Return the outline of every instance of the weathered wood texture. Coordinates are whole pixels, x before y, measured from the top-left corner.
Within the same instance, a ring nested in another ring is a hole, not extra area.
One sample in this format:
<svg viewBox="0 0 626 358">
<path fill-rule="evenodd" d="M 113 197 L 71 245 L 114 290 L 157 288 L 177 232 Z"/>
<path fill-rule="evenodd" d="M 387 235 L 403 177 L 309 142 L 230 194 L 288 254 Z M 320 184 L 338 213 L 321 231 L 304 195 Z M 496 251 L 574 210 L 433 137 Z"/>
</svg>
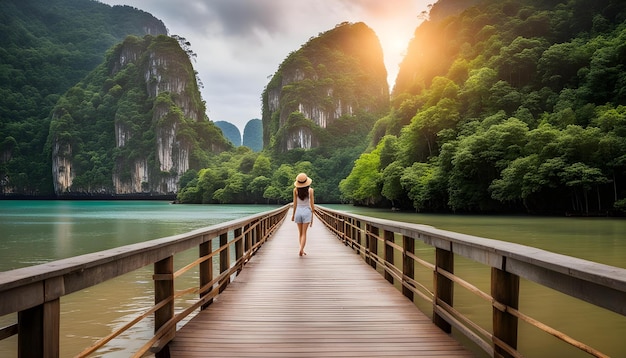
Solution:
<svg viewBox="0 0 626 358">
<path fill-rule="evenodd" d="M 60 297 L 100 283 L 150 264 L 154 264 L 155 296 L 155 335 L 137 354 L 141 355 L 149 349 L 158 349 L 168 342 L 175 332 L 175 324 L 194 311 L 195 304 L 204 306 L 210 302 L 213 282 L 211 247 L 213 239 L 219 238 L 221 246 L 219 252 L 221 272 L 216 278 L 223 280 L 217 287 L 221 290 L 228 282 L 231 274 L 242 269 L 246 260 L 254 254 L 281 223 L 290 206 L 286 205 L 277 209 L 182 234 L 116 248 L 10 271 L 0 272 L 0 316 L 16 312 L 18 316 L 18 324 L 0 328 L 0 340 L 18 334 L 18 357 L 59 357 L 60 317 Z M 197 246 L 203 258 L 195 263 L 191 263 L 181 271 L 200 264 L 200 291 L 204 295 L 195 303 L 174 317 L 174 279 L 177 274 L 173 272 L 173 255 Z M 84 350 L 77 356 L 87 356 L 144 318 L 144 314 Z M 231 268 L 228 237 L 232 231 L 236 256 Z M 246 252 L 242 250 L 242 239 L 246 239 Z M 156 357 L 168 356 L 160 351 Z"/>
<path fill-rule="evenodd" d="M 448 333 L 454 327 L 489 355 L 497 357 L 518 357 L 518 319 L 523 321 L 585 352 L 597 357 L 608 357 L 604 353 L 519 311 L 520 278 L 527 279 L 622 315 L 626 315 L 626 269 L 601 264 L 558 254 L 527 246 L 441 230 L 428 226 L 366 217 L 316 206 L 317 213 L 326 225 L 339 239 L 359 253 L 365 260 L 378 270 L 384 270 L 385 277 L 393 276 L 394 282 L 401 282 L 403 295 L 412 298 L 415 294 L 433 305 L 433 322 Z M 487 330 L 456 309 L 453 304 L 455 286 L 469 291 L 492 305 L 492 331 Z M 492 267 L 491 294 L 482 291 L 472 284 L 454 275 L 454 258 L 455 254 Z M 422 242 L 435 248 L 435 265 L 415 255 L 413 240 Z M 429 284 L 417 281 L 414 275 L 414 264 L 418 264 L 434 272 L 433 289 Z M 391 258 L 390 247 L 403 257 L 403 268 L 396 267 Z M 378 255 L 375 248 L 379 245 L 384 245 L 384 256 Z M 357 236 L 366 238 L 365 243 L 354 239 L 353 232 L 358 232 Z M 402 245 L 390 242 L 402 236 Z M 384 237 L 378 235 L 382 229 Z"/>
<path fill-rule="evenodd" d="M 343 245 L 316 219 L 309 231 L 305 257 L 298 257 L 297 225 L 287 221 L 251 260 L 243 271 L 213 303 L 178 331 L 169 348 L 171 357 L 323 357 L 472 357 L 471 353 L 451 337 L 439 329 L 408 300 L 348 247 Z"/>
</svg>

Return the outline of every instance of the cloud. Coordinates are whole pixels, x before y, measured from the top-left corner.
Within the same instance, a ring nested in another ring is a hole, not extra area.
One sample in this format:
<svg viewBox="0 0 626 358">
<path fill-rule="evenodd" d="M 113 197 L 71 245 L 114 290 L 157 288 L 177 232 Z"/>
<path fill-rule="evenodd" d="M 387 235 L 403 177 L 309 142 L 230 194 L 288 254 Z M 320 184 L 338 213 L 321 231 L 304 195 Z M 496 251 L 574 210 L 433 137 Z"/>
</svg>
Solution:
<svg viewBox="0 0 626 358">
<path fill-rule="evenodd" d="M 310 39 L 342 22 L 364 22 L 376 32 L 383 48 L 390 85 L 395 81 L 399 64 L 415 29 L 421 21 L 417 16 L 433 1 L 417 0 L 236 0 L 187 0 L 181 3 L 168 0 L 100 0 L 110 5 L 121 4 L 132 6 L 150 13 L 164 22 L 170 33 L 185 37 L 191 44 L 191 48 L 197 55 L 195 66 L 204 85 L 202 95 L 207 104 L 209 118 L 214 121 L 224 120 L 233 123 L 242 131 L 248 120 L 261 117 L 261 94 L 266 84 L 290 52 L 297 50 Z"/>
</svg>

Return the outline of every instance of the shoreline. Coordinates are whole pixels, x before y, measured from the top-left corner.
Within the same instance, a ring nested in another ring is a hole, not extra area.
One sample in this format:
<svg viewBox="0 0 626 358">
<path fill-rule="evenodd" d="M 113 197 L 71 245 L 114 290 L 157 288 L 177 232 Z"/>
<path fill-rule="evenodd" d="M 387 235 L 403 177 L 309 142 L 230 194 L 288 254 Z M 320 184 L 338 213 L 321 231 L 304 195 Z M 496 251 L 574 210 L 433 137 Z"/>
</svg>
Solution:
<svg viewBox="0 0 626 358">
<path fill-rule="evenodd" d="M 36 195 L 14 194 L 7 195 L 0 195 L 0 200 L 144 200 L 167 201 L 176 201 L 176 194 L 75 194 L 53 195 Z"/>
</svg>

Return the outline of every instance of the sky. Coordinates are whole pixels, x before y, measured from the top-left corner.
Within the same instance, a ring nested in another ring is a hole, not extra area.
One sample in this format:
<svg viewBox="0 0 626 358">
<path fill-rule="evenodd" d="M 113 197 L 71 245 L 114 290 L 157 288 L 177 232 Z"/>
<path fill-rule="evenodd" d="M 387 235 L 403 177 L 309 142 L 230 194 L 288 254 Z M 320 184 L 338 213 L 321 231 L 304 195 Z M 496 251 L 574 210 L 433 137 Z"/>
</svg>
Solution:
<svg viewBox="0 0 626 358">
<path fill-rule="evenodd" d="M 171 35 L 179 35 L 191 42 L 191 50 L 197 55 L 193 64 L 203 85 L 201 95 L 207 106 L 207 115 L 211 121 L 227 121 L 237 126 L 242 134 L 247 121 L 256 118 L 261 119 L 261 95 L 270 78 L 290 53 L 297 50 L 311 38 L 329 30 L 343 22 L 363 22 L 375 31 L 382 45 L 391 90 L 397 74 L 399 65 L 416 28 L 421 22 L 421 15 L 435 0 L 186 0 L 182 1 L 162 0 L 99 0 L 108 5 L 128 5 L 150 13 L 164 23 Z"/>
</svg>

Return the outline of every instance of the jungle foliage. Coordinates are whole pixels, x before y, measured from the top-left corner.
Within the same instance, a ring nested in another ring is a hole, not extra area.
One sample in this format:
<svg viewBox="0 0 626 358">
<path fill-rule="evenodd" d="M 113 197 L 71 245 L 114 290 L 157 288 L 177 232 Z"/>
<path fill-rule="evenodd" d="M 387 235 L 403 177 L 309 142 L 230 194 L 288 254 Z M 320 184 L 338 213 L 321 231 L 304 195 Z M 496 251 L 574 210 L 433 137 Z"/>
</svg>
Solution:
<svg viewBox="0 0 626 358">
<path fill-rule="evenodd" d="M 172 144 L 190 148 L 189 168 L 199 169 L 209 164 L 208 159 L 213 153 L 231 147 L 216 126 L 205 117 L 206 108 L 197 87 L 196 76 L 187 54 L 179 45 L 178 39 L 162 35 L 155 37 L 147 35 L 142 38 L 130 36 L 108 51 L 104 62 L 60 98 L 53 110 L 47 148 L 66 143 L 72 152 L 62 155 L 71 159 L 75 176 L 70 191 L 74 193 L 115 193 L 113 186 L 113 174 L 117 175 L 123 183 L 129 181 L 137 159 L 146 161 L 150 180 L 143 183 L 143 192 L 158 192 L 159 180 L 163 178 L 177 178 L 178 174 L 173 167 L 172 172 L 162 171 L 157 152 L 157 141 L 168 135 L 169 128 L 176 128 L 176 137 Z M 157 91 L 159 81 L 184 84 L 188 86 L 179 93 L 172 91 Z M 189 112 L 200 113 L 198 120 L 186 116 L 180 102 L 187 103 Z M 156 75 L 153 61 L 165 61 L 169 65 Z M 146 78 L 146 74 L 152 74 L 151 78 Z"/>
<path fill-rule="evenodd" d="M 341 23 L 334 28 L 311 39 L 298 50 L 290 53 L 278 69 L 263 92 L 263 120 L 264 152 L 255 153 L 246 148 L 239 148 L 233 153 L 224 153 L 214 158 L 211 166 L 192 175 L 192 179 L 182 183 L 186 185 L 178 196 L 178 201 L 186 203 L 283 203 L 291 201 L 294 177 L 300 172 L 306 172 L 314 181 L 313 186 L 316 190 L 316 199 L 320 202 L 340 202 L 339 182 L 348 175 L 354 161 L 366 148 L 368 143 L 367 136 L 378 116 L 388 110 L 388 88 L 380 43 L 372 30 L 363 23 Z M 306 127 L 315 142 L 311 149 L 300 148 L 285 150 L 285 143 L 293 132 Z M 308 118 L 300 111 L 300 107 L 306 107 L 313 113 L 323 113 L 327 123 L 321 125 Z M 270 91 L 280 100 L 274 111 L 270 111 Z M 334 117 L 336 113 L 349 104 L 353 112 Z"/>
<path fill-rule="evenodd" d="M 126 6 L 110 6 L 94 1 L 70 0 L 31 0 L 27 1 L 7 0 L 2 2 L 0 14 L 0 102 L 0 194 L 50 195 L 52 191 L 51 159 L 49 150 L 45 146 L 50 125 L 49 115 L 62 94 L 72 87 L 103 61 L 105 51 L 131 34 L 143 36 L 149 30 L 153 35 L 166 34 L 167 30 L 162 22 L 145 12 Z M 98 134 L 91 140 L 101 141 Z"/>
<path fill-rule="evenodd" d="M 340 185 L 344 199 L 360 204 L 391 205 L 423 211 L 489 212 L 520 211 L 554 213 L 597 214 L 626 209 L 626 3 L 617 0 L 589 1 L 582 0 L 554 1 L 532 0 L 514 1 L 485 0 L 459 14 L 424 22 L 416 31 L 400 70 L 393 93 L 391 113 L 377 122 L 372 134 L 371 148 L 358 159 L 351 173 Z"/>
<path fill-rule="evenodd" d="M 312 134 L 312 147 L 325 146 L 324 139 L 333 124 L 347 127 L 340 133 L 347 135 L 359 132 L 362 139 L 366 135 L 377 116 L 387 111 L 389 103 L 387 75 L 383 60 L 383 55 L 379 40 L 373 30 L 363 23 L 353 23 L 345 22 L 308 40 L 299 50 L 291 52 L 281 64 L 263 91 L 262 100 L 263 143 L 265 148 L 276 153 L 287 151 L 292 134 L 303 129 Z"/>
</svg>

